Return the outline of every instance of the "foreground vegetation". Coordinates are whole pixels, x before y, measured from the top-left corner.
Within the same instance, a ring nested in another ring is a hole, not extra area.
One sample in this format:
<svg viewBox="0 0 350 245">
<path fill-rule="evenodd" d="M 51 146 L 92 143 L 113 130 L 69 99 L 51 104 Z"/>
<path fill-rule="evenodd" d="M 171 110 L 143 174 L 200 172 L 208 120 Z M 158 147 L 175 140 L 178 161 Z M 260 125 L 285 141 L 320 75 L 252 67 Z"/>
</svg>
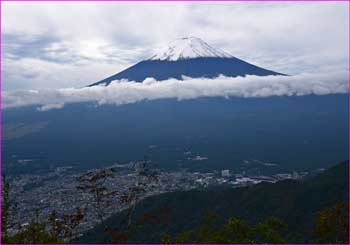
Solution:
<svg viewBox="0 0 350 245">
<path fill-rule="evenodd" d="M 251 187 L 236 189 L 215 189 L 196 191 L 169 193 L 149 198 L 140 202 L 139 195 L 147 186 L 148 178 L 156 178 L 156 173 L 145 169 L 139 172 L 140 176 L 134 188 L 130 189 L 125 193 L 115 193 L 111 190 L 106 189 L 103 182 L 114 173 L 108 171 L 82 176 L 78 189 L 91 194 L 94 201 L 96 215 L 100 218 L 101 224 L 81 237 L 77 238 L 79 223 L 84 221 L 84 212 L 78 208 L 73 214 L 58 214 L 53 212 L 47 221 L 39 221 L 39 209 L 35 218 L 26 227 L 22 227 L 18 233 L 14 234 L 9 233 L 11 216 L 15 215 L 15 206 L 10 202 L 9 191 L 10 187 L 7 181 L 3 178 L 2 233 L 2 243 L 65 243 L 69 242 L 82 243 L 150 243 L 275 243 L 311 242 L 316 243 L 349 243 L 348 162 L 344 162 L 311 179 L 300 182 L 292 181 L 284 181 L 274 184 L 261 184 Z M 109 205 L 105 200 L 106 196 L 119 194 L 121 202 L 127 203 L 130 208 L 106 220 L 103 211 Z"/>
</svg>

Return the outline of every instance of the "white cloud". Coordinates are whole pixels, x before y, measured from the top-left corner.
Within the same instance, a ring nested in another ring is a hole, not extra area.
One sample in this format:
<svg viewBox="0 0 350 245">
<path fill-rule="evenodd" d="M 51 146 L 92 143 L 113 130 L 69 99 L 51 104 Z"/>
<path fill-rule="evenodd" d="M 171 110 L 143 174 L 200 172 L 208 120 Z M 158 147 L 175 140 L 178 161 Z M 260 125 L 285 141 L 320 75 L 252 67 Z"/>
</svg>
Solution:
<svg viewBox="0 0 350 245">
<path fill-rule="evenodd" d="M 79 88 L 75 88 L 55 89 L 3 92 L 3 108 L 9 108 L 34 105 L 38 107 L 39 110 L 44 111 L 52 109 L 62 108 L 64 104 L 80 102 L 94 102 L 99 105 L 106 104 L 111 104 L 120 105 L 139 102 L 146 100 L 151 100 L 171 98 L 181 100 L 202 97 L 215 97 L 219 96 L 228 97 L 257 97 L 280 96 L 297 96 L 313 94 L 320 95 L 339 93 L 347 93 L 348 89 L 348 75 L 346 71 L 341 72 L 331 72 L 324 74 L 312 74 L 308 73 L 292 76 L 265 76 L 267 77 L 256 76 L 238 77 L 234 78 L 221 76 L 215 79 L 199 78 L 184 78 L 184 80 L 169 79 L 162 81 L 157 81 L 152 78 L 147 78 L 141 84 L 133 81 L 121 80 L 114 81 L 108 86 L 98 86 Z"/>
<path fill-rule="evenodd" d="M 59 109 L 63 108 L 64 104 L 46 104 L 48 105 L 43 105 L 39 107 L 38 108 L 39 111 L 48 111 L 54 109 Z"/>
<path fill-rule="evenodd" d="M 151 56 L 154 50 L 165 45 L 172 40 L 184 36 L 198 36 L 213 46 L 229 52 L 233 55 L 265 68 L 288 74 L 297 74 L 322 70 L 343 69 L 348 68 L 348 29 L 348 2 L 252 3 L 226 2 L 211 3 L 203 2 L 192 3 L 188 2 L 139 2 L 135 3 L 117 2 L 7 2 L 2 5 L 2 28 L 4 37 L 10 35 L 21 38 L 22 42 L 14 38 L 6 44 L 6 37 L 3 50 L 6 58 L 3 63 L 5 75 L 3 83 L 5 90 L 31 88 L 55 88 L 84 86 L 122 70 L 140 60 Z M 17 73 L 31 74 L 39 60 L 43 67 L 37 76 L 24 76 L 19 79 Z M 31 67 L 29 60 L 38 60 Z"/>
<path fill-rule="evenodd" d="M 19 60 L 16 60 L 4 58 L 3 67 L 3 85 L 2 83 L 3 90 L 7 91 L 21 89 L 39 89 L 52 88 L 73 87 L 71 86 L 80 87 L 85 86 L 108 76 L 115 74 L 115 70 L 120 70 L 124 67 L 121 65 L 108 64 L 95 61 L 93 62 L 88 62 L 84 65 L 80 64 L 60 63 L 48 61 L 37 58 L 23 58 Z"/>
</svg>

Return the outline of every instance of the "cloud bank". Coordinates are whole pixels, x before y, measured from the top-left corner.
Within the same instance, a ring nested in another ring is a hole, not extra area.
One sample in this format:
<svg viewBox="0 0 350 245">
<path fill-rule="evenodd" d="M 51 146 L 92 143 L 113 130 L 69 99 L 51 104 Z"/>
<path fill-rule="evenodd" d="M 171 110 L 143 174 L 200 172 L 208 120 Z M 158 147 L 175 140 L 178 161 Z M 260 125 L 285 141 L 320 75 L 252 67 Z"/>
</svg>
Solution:
<svg viewBox="0 0 350 245">
<path fill-rule="evenodd" d="M 230 77 L 220 76 L 214 79 L 184 77 L 184 80 L 171 79 L 160 81 L 150 78 L 145 79 L 142 83 L 125 80 L 118 80 L 114 81 L 108 86 L 98 86 L 79 88 L 51 89 L 20 91 L 3 91 L 2 103 L 3 109 L 10 108 L 28 106 L 38 106 L 38 110 L 43 111 L 62 108 L 66 104 L 80 102 L 92 102 L 98 105 L 109 104 L 120 105 L 134 103 L 146 100 L 166 99 L 170 98 L 179 100 L 192 99 L 203 97 L 257 97 L 280 96 L 297 96 L 314 94 L 321 95 L 348 92 L 348 74 L 346 71 L 323 74 L 314 74 L 308 73 L 292 76 L 262 76 Z"/>
</svg>

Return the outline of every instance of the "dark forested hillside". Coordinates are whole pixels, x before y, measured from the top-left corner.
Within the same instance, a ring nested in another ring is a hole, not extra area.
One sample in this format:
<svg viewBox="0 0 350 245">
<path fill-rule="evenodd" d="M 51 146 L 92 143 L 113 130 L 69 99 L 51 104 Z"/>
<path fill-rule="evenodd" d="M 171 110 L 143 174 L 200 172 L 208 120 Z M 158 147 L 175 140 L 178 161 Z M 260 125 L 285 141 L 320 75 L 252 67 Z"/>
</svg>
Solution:
<svg viewBox="0 0 350 245">
<path fill-rule="evenodd" d="M 159 243 L 166 233 L 172 235 L 182 232 L 193 230 L 200 222 L 205 212 L 210 211 L 215 213 L 223 220 L 232 217 L 236 217 L 244 220 L 251 224 L 255 224 L 271 216 L 279 218 L 288 225 L 287 231 L 284 235 L 287 242 L 293 243 L 314 241 L 313 233 L 318 212 L 332 206 L 339 201 L 349 199 L 348 180 L 349 167 L 347 162 L 343 162 L 312 178 L 298 181 L 292 180 L 283 181 L 273 184 L 264 183 L 249 187 L 232 189 L 233 188 L 214 188 L 210 189 L 168 193 L 148 198 L 143 201 L 137 206 L 134 219 L 139 220 L 151 214 L 163 214 L 148 222 L 141 222 L 135 227 L 128 238 L 128 242 L 139 243 Z M 100 243 L 110 241 L 110 237 L 104 230 L 106 226 L 113 228 L 117 226 L 124 214 L 120 213 L 107 220 L 105 226 L 99 226 L 90 231 L 80 238 L 79 243 Z"/>
</svg>

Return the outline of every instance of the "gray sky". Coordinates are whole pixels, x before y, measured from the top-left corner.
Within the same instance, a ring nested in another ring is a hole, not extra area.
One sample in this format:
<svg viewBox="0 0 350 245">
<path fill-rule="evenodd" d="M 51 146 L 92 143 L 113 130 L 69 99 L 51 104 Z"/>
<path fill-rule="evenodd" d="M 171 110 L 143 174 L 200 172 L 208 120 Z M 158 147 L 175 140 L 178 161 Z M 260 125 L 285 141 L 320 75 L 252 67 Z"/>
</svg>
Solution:
<svg viewBox="0 0 350 245">
<path fill-rule="evenodd" d="M 165 46 L 172 40 L 186 36 L 197 36 L 213 46 L 254 64 L 283 73 L 292 74 L 326 72 L 348 69 L 348 29 L 348 2 L 292 3 L 223 3 L 155 2 L 132 2 L 2 2 L 2 16 L 3 60 L 3 90 L 79 87 L 90 84 L 122 70 L 135 63 L 152 55 L 155 49 Z"/>
</svg>

